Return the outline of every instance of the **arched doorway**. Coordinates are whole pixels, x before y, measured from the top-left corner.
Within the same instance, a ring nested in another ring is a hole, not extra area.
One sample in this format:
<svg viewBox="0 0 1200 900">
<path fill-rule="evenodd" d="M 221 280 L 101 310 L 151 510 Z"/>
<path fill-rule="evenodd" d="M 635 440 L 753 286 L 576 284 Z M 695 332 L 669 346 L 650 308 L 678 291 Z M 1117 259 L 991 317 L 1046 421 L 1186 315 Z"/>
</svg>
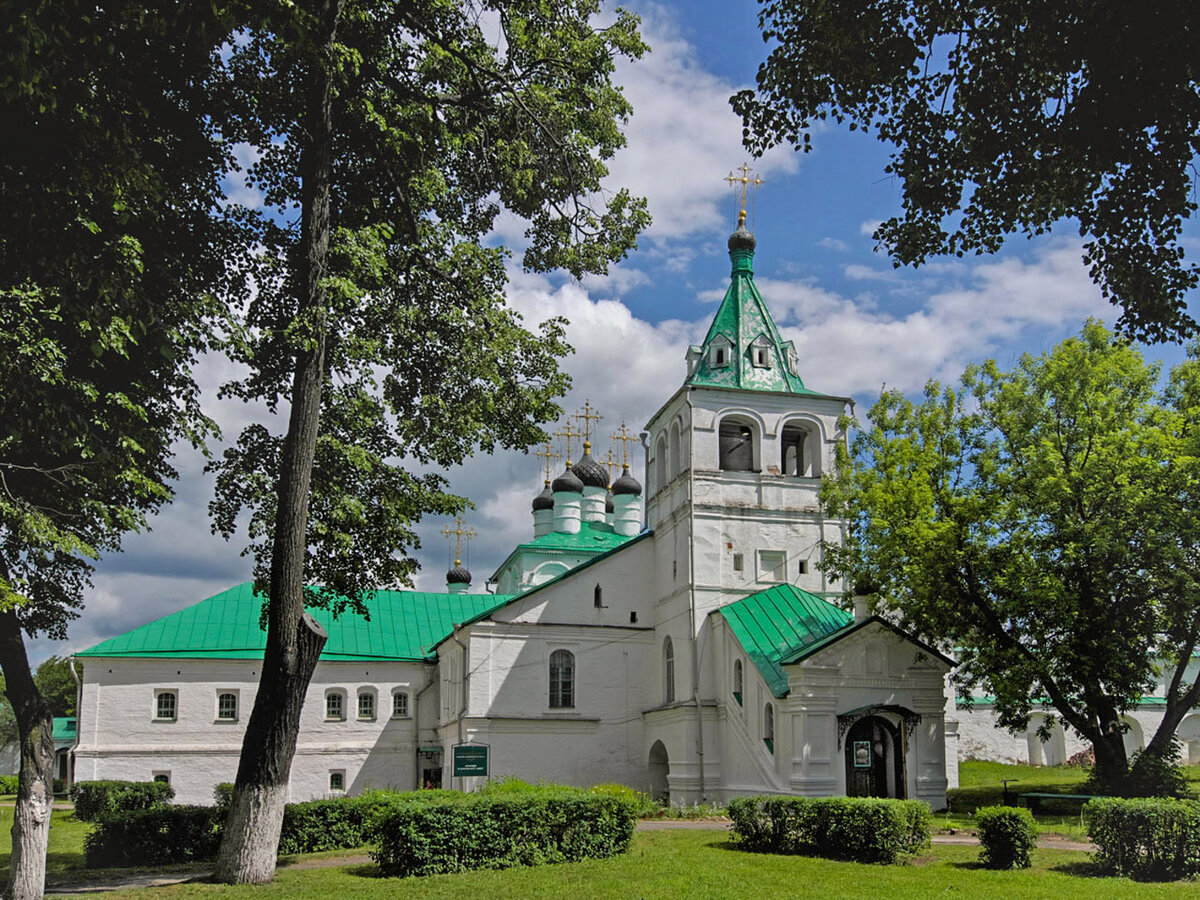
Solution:
<svg viewBox="0 0 1200 900">
<path fill-rule="evenodd" d="M 904 749 L 899 728 L 881 716 L 872 715 L 861 718 L 852 725 L 846 737 L 845 746 L 847 796 L 894 798 L 904 799 L 906 795 L 903 764 Z"/>
<path fill-rule="evenodd" d="M 664 744 L 660 741 L 656 741 L 650 749 L 648 763 L 650 786 L 650 792 L 652 799 L 664 803 L 669 802 L 669 785 L 668 781 L 669 767 L 669 761 L 667 751 Z"/>
</svg>

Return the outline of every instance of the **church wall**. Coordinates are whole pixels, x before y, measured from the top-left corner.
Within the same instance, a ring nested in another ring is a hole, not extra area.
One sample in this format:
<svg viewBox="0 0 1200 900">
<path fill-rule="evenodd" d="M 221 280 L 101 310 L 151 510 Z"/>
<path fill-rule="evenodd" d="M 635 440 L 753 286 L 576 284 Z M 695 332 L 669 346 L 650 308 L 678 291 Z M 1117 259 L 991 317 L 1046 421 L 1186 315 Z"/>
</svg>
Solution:
<svg viewBox="0 0 1200 900">
<path fill-rule="evenodd" d="M 168 773 L 179 803 L 211 803 L 214 785 L 234 780 L 246 723 L 256 695 L 261 660 L 88 658 L 84 668 L 79 740 L 76 750 L 76 780 L 116 779 L 149 780 L 157 773 Z M 414 696 L 428 681 L 428 667 L 425 663 L 373 662 L 319 662 L 302 709 L 300 734 L 289 787 L 289 800 L 296 801 L 329 795 L 330 770 L 343 772 L 347 793 L 356 794 L 369 787 L 415 788 L 414 765 L 416 746 L 412 713 Z M 177 692 L 177 714 L 175 720 L 156 721 L 155 695 L 164 689 Z M 234 722 L 218 721 L 216 713 L 217 693 L 234 692 L 238 698 L 238 716 Z M 325 720 L 325 695 L 331 689 L 345 692 L 345 721 Z M 358 719 L 357 696 L 362 688 L 376 692 L 375 718 Z M 408 691 L 410 717 L 392 718 L 392 691 Z"/>
</svg>

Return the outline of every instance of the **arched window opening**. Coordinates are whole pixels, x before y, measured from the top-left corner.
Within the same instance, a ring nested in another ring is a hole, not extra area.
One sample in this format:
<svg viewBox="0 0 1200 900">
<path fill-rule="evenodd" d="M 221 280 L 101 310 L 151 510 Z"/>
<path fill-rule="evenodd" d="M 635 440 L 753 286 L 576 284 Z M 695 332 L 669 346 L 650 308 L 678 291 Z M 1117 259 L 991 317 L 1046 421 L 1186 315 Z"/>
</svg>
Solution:
<svg viewBox="0 0 1200 900">
<path fill-rule="evenodd" d="M 237 709 L 237 695 L 233 693 L 225 692 L 218 695 L 217 706 L 217 719 L 223 721 L 236 721 L 238 716 Z"/>
<path fill-rule="evenodd" d="M 663 657 L 664 661 L 664 698 L 666 703 L 671 703 L 675 701 L 675 681 L 674 664 L 675 660 L 672 640 L 669 636 L 664 639 Z"/>
<path fill-rule="evenodd" d="M 156 694 L 155 718 L 159 720 L 175 720 L 177 717 L 177 693 L 174 691 L 161 691 Z"/>
<path fill-rule="evenodd" d="M 559 649 L 551 653 L 549 665 L 550 707 L 567 709 L 574 708 L 575 659 L 570 651 Z"/>
<path fill-rule="evenodd" d="M 774 754 L 774 741 L 775 737 L 774 718 L 774 708 L 772 703 L 767 703 L 764 710 L 763 737 L 764 743 L 771 754 Z"/>
<path fill-rule="evenodd" d="M 409 716 L 409 697 L 407 692 L 401 691 L 393 693 L 393 710 L 392 715 L 396 718 L 405 718 Z"/>
<path fill-rule="evenodd" d="M 660 436 L 656 442 L 655 459 L 655 490 L 661 490 L 668 483 L 667 460 L 667 446 L 665 436 Z"/>
<path fill-rule="evenodd" d="M 358 698 L 358 718 L 361 720 L 373 720 L 375 717 L 375 692 L 368 690 L 359 691 Z"/>
<path fill-rule="evenodd" d="M 796 477 L 819 477 L 821 473 L 819 459 L 819 444 L 814 430 L 798 425 L 789 425 L 784 427 L 781 433 L 781 446 L 782 450 L 781 469 L 784 475 Z"/>
<path fill-rule="evenodd" d="M 672 426 L 670 434 L 670 476 L 673 478 L 679 475 L 683 469 L 682 463 L 681 438 L 679 425 L 676 421 Z"/>
<path fill-rule="evenodd" d="M 735 660 L 733 672 L 733 696 L 740 707 L 743 703 L 743 668 L 741 660 Z"/>
<path fill-rule="evenodd" d="M 722 471 L 752 471 L 754 467 L 754 431 L 748 423 L 738 419 L 730 418 L 722 421 L 719 430 L 719 466 Z"/>
<path fill-rule="evenodd" d="M 344 694 L 339 691 L 332 691 L 326 694 L 326 720 L 343 720 L 345 716 Z"/>
</svg>

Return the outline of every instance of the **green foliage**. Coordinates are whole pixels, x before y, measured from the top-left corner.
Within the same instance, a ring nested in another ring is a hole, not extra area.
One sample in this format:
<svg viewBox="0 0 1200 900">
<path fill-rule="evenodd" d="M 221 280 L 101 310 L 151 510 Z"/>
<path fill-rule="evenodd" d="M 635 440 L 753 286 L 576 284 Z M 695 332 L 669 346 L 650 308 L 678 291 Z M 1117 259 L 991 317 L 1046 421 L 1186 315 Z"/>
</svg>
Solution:
<svg viewBox="0 0 1200 900">
<path fill-rule="evenodd" d="M 1172 734 L 1162 749 L 1147 747 L 1135 753 L 1131 760 L 1129 783 L 1129 795 L 1136 797 L 1165 797 L 1182 798 L 1190 795 L 1187 778 L 1181 767 L 1182 755 L 1181 740 Z"/>
<path fill-rule="evenodd" d="M 373 821 L 382 811 L 403 798 L 411 796 L 379 791 L 367 793 L 358 797 L 342 797 L 289 804 L 285 808 L 279 851 L 282 854 L 304 853 L 360 847 L 367 842 L 367 832 Z"/>
<path fill-rule="evenodd" d="M 747 128 L 747 144 L 755 153 L 782 142 L 809 147 L 812 122 L 828 118 L 871 132 L 894 149 L 887 170 L 898 177 L 903 194 L 903 212 L 883 223 L 875 234 L 899 264 L 920 264 L 933 255 L 996 251 L 1009 234 L 1038 235 L 1065 219 L 1084 239 L 1085 261 L 1106 296 L 1124 308 L 1121 325 L 1135 336 L 1162 341 L 1193 333 L 1197 325 L 1186 309 L 1186 295 L 1197 283 L 1197 267 L 1186 261 L 1181 237 L 1183 221 L 1196 211 L 1192 165 L 1200 123 L 1197 76 L 1189 64 L 1200 11 L 1187 2 L 1157 8 L 1150 14 L 1140 7 L 1052 0 L 1034 5 L 918 0 L 899 5 L 889 0 L 772 0 L 764 3 L 761 24 L 772 51 L 758 73 L 758 90 L 741 92 L 732 99 Z"/>
<path fill-rule="evenodd" d="M 0 794 L 16 794 L 18 789 L 19 775 L 2 775 L 0 778 Z"/>
<path fill-rule="evenodd" d="M 886 391 L 870 412 L 872 427 L 859 433 L 821 493 L 827 512 L 850 521 L 846 544 L 826 547 L 829 572 L 853 581 L 861 577 L 879 586 L 876 606 L 924 638 L 960 649 L 956 681 L 962 698 L 977 692 L 993 695 L 1000 725 L 1023 732 L 1033 714 L 1049 711 L 1095 746 L 1097 766 L 1118 782 L 1128 774 L 1120 716 L 1162 677 L 1167 685 L 1162 723 L 1152 743 L 1160 746 L 1200 697 L 1200 683 L 1186 668 L 1200 636 L 1200 592 L 1195 555 L 1199 530 L 1200 369 L 1194 356 L 1172 370 L 1166 390 L 1156 392 L 1159 370 L 1094 321 L 1080 333 L 1042 356 L 1023 356 L 1012 371 L 1002 372 L 994 361 L 968 368 L 959 390 L 930 382 L 920 403 Z"/>
<path fill-rule="evenodd" d="M 1200 802 L 1174 799 L 1126 799 L 1104 798 L 1091 801 L 1083 808 L 1089 837 L 1097 846 L 1096 861 L 1110 873 L 1145 879 L 1177 879 L 1200 874 Z"/>
<path fill-rule="evenodd" d="M 234 788 L 234 784 L 230 782 L 217 783 L 213 790 L 214 802 L 217 808 L 227 811 L 232 804 Z"/>
<path fill-rule="evenodd" d="M 636 824 L 635 807 L 621 798 L 567 788 L 547 787 L 532 791 L 488 792 L 451 799 L 444 797 L 425 798 L 418 794 L 381 812 L 371 831 L 372 857 L 385 875 L 422 875 L 457 872 L 480 868 L 505 868 L 611 857 L 627 850 Z"/>
<path fill-rule="evenodd" d="M 174 798 L 174 790 L 170 785 L 162 782 L 135 782 L 115 780 L 77 781 L 71 788 L 70 795 L 75 805 L 75 817 L 80 820 L 90 822 L 119 813 L 164 807 Z"/>
<path fill-rule="evenodd" d="M 975 816 L 981 846 L 980 861 L 985 867 L 999 869 L 1026 868 L 1031 867 L 1031 852 L 1036 847 L 1039 829 L 1028 809 L 994 806 L 977 810 Z"/>
<path fill-rule="evenodd" d="M 661 815 L 664 810 L 663 805 L 654 800 L 649 793 L 637 790 L 622 784 L 598 784 L 589 789 L 591 793 L 615 797 L 629 804 L 634 810 L 637 818 L 646 818 Z"/>
<path fill-rule="evenodd" d="M 733 834 L 740 847 L 761 852 L 807 855 L 869 863 L 894 863 L 903 857 L 929 846 L 933 816 L 924 802 L 866 798 L 741 797 L 732 799 L 728 805 Z"/>
<path fill-rule="evenodd" d="M 34 675 L 34 679 L 39 691 L 49 704 L 53 715 L 60 717 L 75 716 L 76 692 L 76 682 L 71 673 L 69 659 L 51 655 L 39 665 Z"/>
<path fill-rule="evenodd" d="M 84 850 L 86 865 L 93 868 L 162 865 L 212 858 L 220 844 L 213 807 L 183 805 L 124 810 L 101 815 L 95 822 L 95 826 L 85 839 Z"/>
</svg>

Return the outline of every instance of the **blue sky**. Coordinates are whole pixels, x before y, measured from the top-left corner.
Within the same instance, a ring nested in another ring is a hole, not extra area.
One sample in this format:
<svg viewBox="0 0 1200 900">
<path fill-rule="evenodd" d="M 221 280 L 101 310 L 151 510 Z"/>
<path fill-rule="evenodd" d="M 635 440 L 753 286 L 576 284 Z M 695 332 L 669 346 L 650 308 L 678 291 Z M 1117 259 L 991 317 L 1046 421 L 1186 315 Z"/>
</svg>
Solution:
<svg viewBox="0 0 1200 900">
<path fill-rule="evenodd" d="M 1089 314 L 1115 322 L 1116 310 L 1100 299 L 1080 260 L 1079 237 L 1068 227 L 1032 242 L 1016 237 L 996 256 L 934 262 L 917 270 L 897 269 L 873 248 L 872 227 L 900 210 L 899 186 L 884 173 L 888 152 L 872 137 L 827 125 L 814 134 L 814 151 L 802 156 L 784 147 L 751 164 L 766 182 L 755 199 L 751 225 L 757 236 L 756 280 L 786 337 L 797 341 L 802 375 L 809 387 L 869 403 L 883 385 L 917 392 L 928 378 L 955 379 L 966 363 L 992 357 L 1009 366 L 1022 352 L 1042 352 L 1078 330 Z M 552 315 L 568 316 L 575 353 L 562 363 L 575 382 L 564 407 L 573 412 L 588 398 L 606 415 L 599 431 L 607 436 L 625 420 L 635 432 L 683 380 L 685 347 L 702 339 L 730 273 L 725 241 L 735 224 L 737 204 L 723 177 L 749 159 L 740 146 L 741 125 L 726 103 L 731 92 L 750 86 L 766 50 L 757 28 L 757 3 L 752 0 L 638 2 L 624 4 L 640 13 L 652 52 L 638 64 L 622 64 L 618 75 L 636 109 L 627 131 L 630 144 L 613 163 L 611 183 L 647 197 L 655 220 L 634 254 L 605 277 L 576 281 L 512 271 L 510 300 L 531 322 Z M 79 649 L 202 599 L 248 577 L 250 562 L 238 555 L 242 545 L 211 536 L 206 509 L 213 488 L 197 455 L 181 451 L 176 502 L 154 519 L 152 531 L 128 538 L 124 553 L 101 560 L 86 609 L 63 644 L 33 643 L 32 658 Z M 512 453 L 476 459 L 450 474 L 453 488 L 477 504 L 467 521 L 479 534 L 469 551 L 476 591 L 516 542 L 531 537 L 530 501 L 541 485 L 536 458 Z M 208 407 L 230 438 L 262 412 L 215 399 L 215 388 L 229 373 L 221 360 L 209 359 L 200 367 Z M 443 520 L 423 524 L 418 588 L 439 591 L 447 566 Z M 502 221 L 496 234 L 520 251 L 522 222 Z M 1172 363 L 1183 355 L 1178 347 L 1157 347 L 1147 353 Z"/>
</svg>

